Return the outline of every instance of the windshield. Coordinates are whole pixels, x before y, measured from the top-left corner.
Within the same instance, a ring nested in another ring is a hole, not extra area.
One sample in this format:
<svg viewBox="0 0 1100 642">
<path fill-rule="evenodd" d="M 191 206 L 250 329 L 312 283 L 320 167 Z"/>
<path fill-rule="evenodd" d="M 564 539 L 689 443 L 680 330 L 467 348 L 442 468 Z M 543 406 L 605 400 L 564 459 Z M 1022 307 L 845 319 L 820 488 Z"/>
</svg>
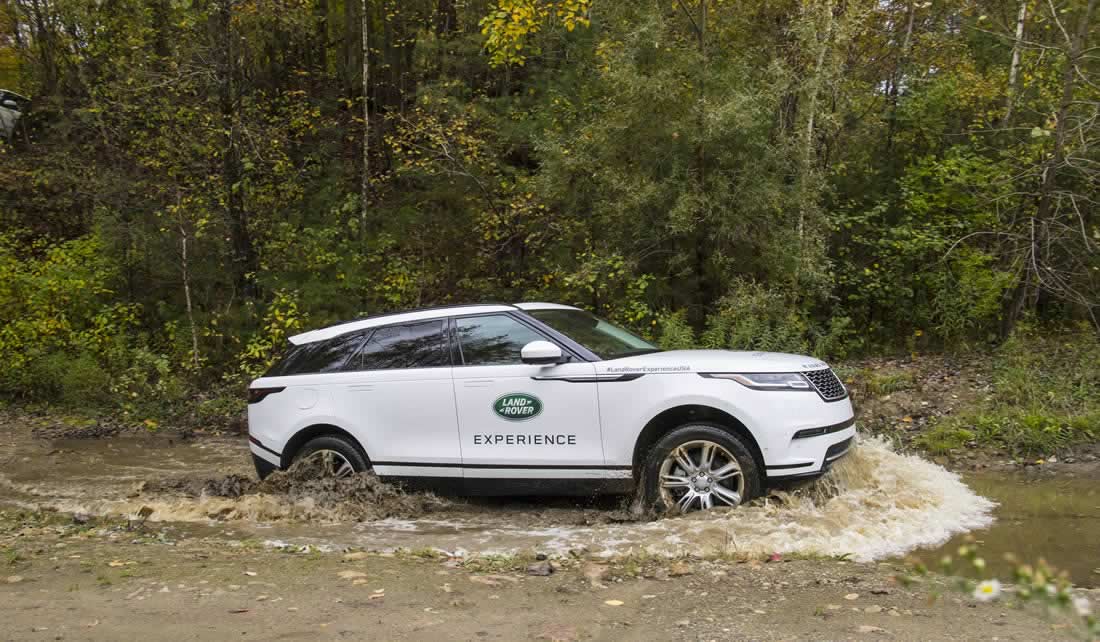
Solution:
<svg viewBox="0 0 1100 642">
<path fill-rule="evenodd" d="M 659 351 L 657 347 L 625 330 L 582 310 L 570 309 L 543 309 L 527 311 L 530 315 L 561 333 L 566 335 L 603 359 L 613 359 L 633 355 Z"/>
</svg>

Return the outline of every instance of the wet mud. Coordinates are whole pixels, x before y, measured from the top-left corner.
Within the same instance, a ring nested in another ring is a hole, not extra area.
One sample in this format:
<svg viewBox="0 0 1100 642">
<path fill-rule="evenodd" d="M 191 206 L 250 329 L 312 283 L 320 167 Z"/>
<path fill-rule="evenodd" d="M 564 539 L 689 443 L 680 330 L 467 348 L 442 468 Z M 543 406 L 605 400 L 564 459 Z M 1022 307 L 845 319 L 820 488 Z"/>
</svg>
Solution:
<svg viewBox="0 0 1100 642">
<path fill-rule="evenodd" d="M 99 440 L 40 440 L 26 435 L 0 444 L 0 503 L 114 519 L 140 519 L 223 532 L 228 539 L 258 539 L 273 546 L 351 547 L 378 550 L 434 548 L 450 552 L 481 553 L 542 552 L 563 555 L 580 552 L 607 557 L 638 553 L 668 556 L 790 553 L 870 560 L 900 556 L 916 548 L 940 545 L 956 534 L 991 525 L 994 504 L 971 491 L 958 476 L 926 460 L 893 452 L 884 442 L 867 438 L 824 478 L 803 487 L 778 492 L 736 509 L 657 519 L 639 513 L 629 497 L 464 499 L 405 492 L 366 474 L 345 479 L 319 479 L 303 469 L 274 474 L 262 483 L 255 479 L 243 439 L 216 438 L 184 443 L 164 439 L 128 437 Z"/>
<path fill-rule="evenodd" d="M 238 474 L 206 479 L 182 478 L 142 482 L 135 496 L 156 499 L 173 496 L 197 501 L 205 499 L 235 500 L 235 504 L 243 505 L 246 498 L 269 497 L 289 506 L 312 507 L 325 519 L 357 522 L 396 518 L 417 518 L 452 507 L 452 503 L 430 493 L 408 493 L 396 486 L 382 482 L 378 477 L 370 473 L 353 474 L 339 479 L 322 475 L 314 461 L 306 460 L 285 471 L 276 471 L 262 481 Z M 224 519 L 248 518 L 248 512 L 241 513 L 235 505 L 229 505 L 207 516 Z M 308 513 L 300 517 L 310 518 Z"/>
</svg>

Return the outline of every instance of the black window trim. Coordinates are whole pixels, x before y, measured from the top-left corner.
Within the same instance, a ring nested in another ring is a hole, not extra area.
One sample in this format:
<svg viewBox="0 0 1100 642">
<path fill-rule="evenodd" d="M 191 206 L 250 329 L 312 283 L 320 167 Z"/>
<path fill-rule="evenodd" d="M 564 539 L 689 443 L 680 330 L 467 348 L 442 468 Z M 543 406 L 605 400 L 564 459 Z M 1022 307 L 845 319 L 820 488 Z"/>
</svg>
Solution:
<svg viewBox="0 0 1100 642">
<path fill-rule="evenodd" d="M 466 364 L 462 350 L 461 343 L 457 337 L 457 320 L 466 319 L 491 316 L 507 316 L 518 322 L 550 342 L 562 349 L 564 353 L 579 361 L 586 362 L 599 361 L 598 357 L 572 340 L 531 316 L 521 312 L 503 311 L 477 313 L 460 315 L 449 317 L 450 339 L 452 346 L 452 361 L 453 367 L 504 367 L 525 364 L 495 364 L 491 365 L 477 364 Z"/>
</svg>

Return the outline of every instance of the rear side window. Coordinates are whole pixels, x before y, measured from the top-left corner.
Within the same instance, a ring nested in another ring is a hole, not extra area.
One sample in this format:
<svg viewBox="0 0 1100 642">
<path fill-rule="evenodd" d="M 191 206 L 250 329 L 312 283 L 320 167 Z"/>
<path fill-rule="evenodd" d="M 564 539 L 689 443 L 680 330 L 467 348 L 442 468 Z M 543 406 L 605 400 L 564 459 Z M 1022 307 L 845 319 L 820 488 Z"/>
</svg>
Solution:
<svg viewBox="0 0 1100 642">
<path fill-rule="evenodd" d="M 301 373 L 301 364 L 312 350 L 316 348 L 316 344 L 295 345 L 291 344 L 287 350 L 283 358 L 272 367 L 264 376 L 269 377 L 286 376 Z"/>
<path fill-rule="evenodd" d="M 366 370 L 378 370 L 416 368 L 450 367 L 450 361 L 443 319 L 419 323 L 381 327 L 377 329 L 363 348 L 360 357 L 360 363 L 353 369 Z"/>
<path fill-rule="evenodd" d="M 358 332 L 339 336 L 326 340 L 293 347 L 282 360 L 267 373 L 267 377 L 337 372 L 355 369 L 356 357 L 361 346 L 369 333 Z"/>
<path fill-rule="evenodd" d="M 456 323 L 458 339 L 460 344 L 463 361 L 466 365 L 495 365 L 522 364 L 521 351 L 526 344 L 538 340 L 546 340 L 543 336 L 509 315 L 490 315 L 458 319 Z"/>
</svg>

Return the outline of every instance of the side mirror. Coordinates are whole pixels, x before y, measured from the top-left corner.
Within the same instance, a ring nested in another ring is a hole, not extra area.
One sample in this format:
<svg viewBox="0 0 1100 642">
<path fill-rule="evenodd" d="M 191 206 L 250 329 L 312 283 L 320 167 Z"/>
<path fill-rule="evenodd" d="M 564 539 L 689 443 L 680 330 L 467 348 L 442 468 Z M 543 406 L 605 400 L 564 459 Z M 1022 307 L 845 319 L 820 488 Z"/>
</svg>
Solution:
<svg viewBox="0 0 1100 642">
<path fill-rule="evenodd" d="M 13 110 L 20 111 L 19 105 L 15 100 L 7 99 L 0 102 L 0 106 Z"/>
<path fill-rule="evenodd" d="M 542 340 L 537 340 L 529 343 L 524 346 L 521 351 L 521 356 L 522 360 L 525 364 L 538 365 L 550 365 L 562 363 L 565 361 L 560 347 L 550 342 Z"/>
</svg>

